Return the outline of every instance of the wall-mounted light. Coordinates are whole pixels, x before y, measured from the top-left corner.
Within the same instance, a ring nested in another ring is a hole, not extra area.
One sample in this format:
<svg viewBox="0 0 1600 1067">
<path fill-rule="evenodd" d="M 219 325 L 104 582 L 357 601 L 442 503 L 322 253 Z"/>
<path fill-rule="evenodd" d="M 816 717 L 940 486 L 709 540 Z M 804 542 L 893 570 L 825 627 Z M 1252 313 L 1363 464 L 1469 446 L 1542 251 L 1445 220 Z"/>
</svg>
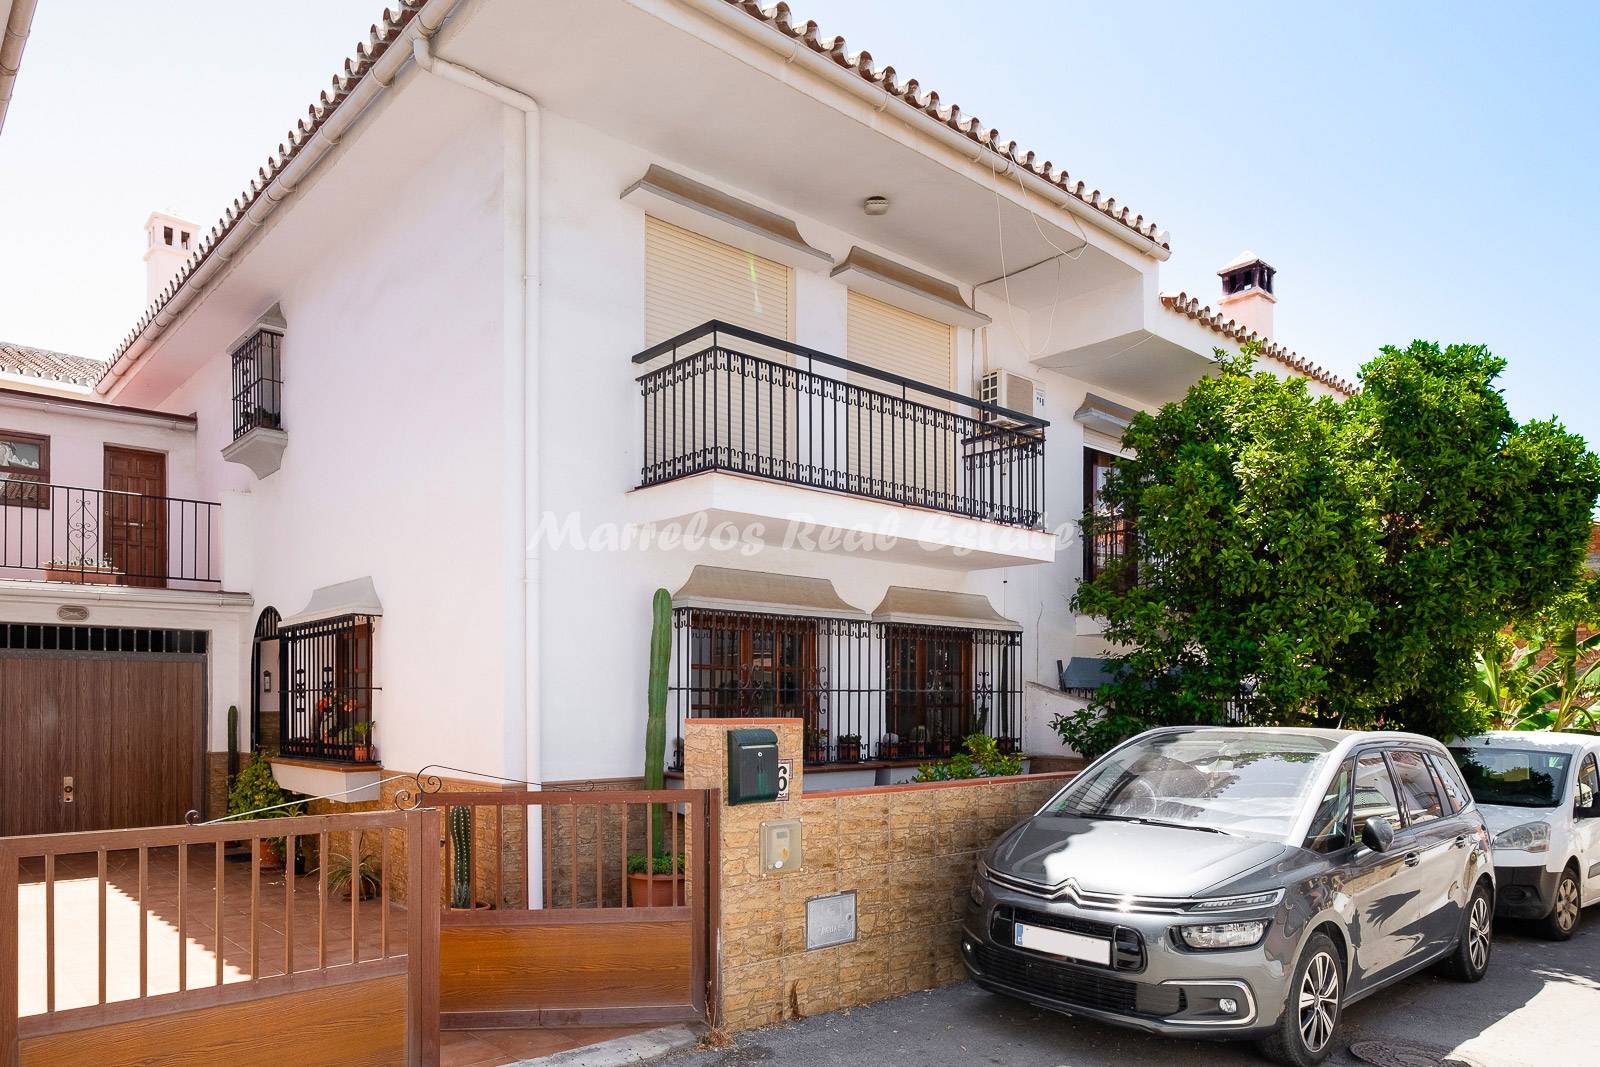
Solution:
<svg viewBox="0 0 1600 1067">
<path fill-rule="evenodd" d="M 883 216 L 888 212 L 890 204 L 888 197 L 881 195 L 874 195 L 866 198 L 863 203 L 863 211 L 869 216 Z"/>
<path fill-rule="evenodd" d="M 262 683 L 262 692 L 269 695 L 272 691 L 272 673 L 269 669 L 262 672 L 263 685 Z"/>
</svg>

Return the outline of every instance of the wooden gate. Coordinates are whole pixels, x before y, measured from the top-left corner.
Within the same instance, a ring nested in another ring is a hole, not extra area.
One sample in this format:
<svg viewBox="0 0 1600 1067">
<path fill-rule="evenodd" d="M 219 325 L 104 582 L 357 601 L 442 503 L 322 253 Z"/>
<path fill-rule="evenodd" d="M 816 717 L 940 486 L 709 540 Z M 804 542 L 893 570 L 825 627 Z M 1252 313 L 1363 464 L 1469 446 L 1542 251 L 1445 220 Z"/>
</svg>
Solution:
<svg viewBox="0 0 1600 1067">
<path fill-rule="evenodd" d="M 439 811 L 427 809 L 0 839 L 0 1067 L 126 1063 L 279 1067 L 285 1062 L 332 1067 L 430 1066 L 438 1064 Z M 318 874 L 299 878 L 260 870 L 259 857 L 280 840 L 292 856 L 302 843 L 315 843 Z M 354 891 L 345 902 L 329 885 L 339 867 L 371 871 L 370 895 Z"/>
<path fill-rule="evenodd" d="M 713 790 L 440 793 L 426 796 L 422 803 L 445 809 L 444 910 L 440 918 L 440 1024 L 443 1029 L 602 1025 L 705 1020 L 717 889 L 714 821 L 719 806 Z M 535 842 L 537 864 L 527 864 L 528 841 Z M 652 820 L 652 806 L 664 814 Z"/>
</svg>

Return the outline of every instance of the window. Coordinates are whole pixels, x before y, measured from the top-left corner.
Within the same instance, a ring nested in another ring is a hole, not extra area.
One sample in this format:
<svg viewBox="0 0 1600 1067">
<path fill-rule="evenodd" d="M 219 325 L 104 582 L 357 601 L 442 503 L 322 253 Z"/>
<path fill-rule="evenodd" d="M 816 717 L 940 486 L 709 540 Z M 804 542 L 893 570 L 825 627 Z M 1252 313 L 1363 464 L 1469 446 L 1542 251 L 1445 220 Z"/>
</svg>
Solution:
<svg viewBox="0 0 1600 1067">
<path fill-rule="evenodd" d="M 1353 800 L 1353 831 L 1358 840 L 1367 822 L 1374 817 L 1384 817 L 1397 830 L 1401 828 L 1399 817 L 1399 803 L 1386 760 L 1381 752 L 1369 752 L 1361 754 L 1357 761 Z"/>
<path fill-rule="evenodd" d="M 1575 788 L 1575 802 L 1578 807 L 1592 807 L 1600 797 L 1600 775 L 1595 756 L 1592 754 L 1585 757 L 1580 769 Z"/>
<path fill-rule="evenodd" d="M 1136 540 L 1133 522 L 1121 516 L 1117 510 L 1103 500 L 1105 482 L 1117 459 L 1115 455 L 1086 447 L 1084 457 L 1084 508 L 1086 515 L 1092 516 L 1093 528 L 1084 538 L 1084 580 L 1089 581 L 1114 568 L 1119 568 L 1117 586 L 1122 592 L 1132 587 L 1137 581 L 1135 557 Z"/>
<path fill-rule="evenodd" d="M 1347 847 L 1354 841 L 1351 824 L 1352 776 L 1350 766 L 1347 764 L 1340 768 L 1317 810 L 1308 833 L 1305 847 L 1318 853 L 1331 853 Z"/>
<path fill-rule="evenodd" d="M 345 761 L 354 761 L 357 746 L 368 748 L 372 729 L 373 657 L 371 617 L 350 615 L 303 624 L 278 631 L 282 646 L 280 656 L 286 674 L 288 708 L 283 726 L 282 750 L 285 755 Z"/>
<path fill-rule="evenodd" d="M 7 506 L 49 508 L 49 475 L 50 441 L 48 437 L 23 432 L 0 430 L 0 502 Z"/>
<path fill-rule="evenodd" d="M 887 628 L 888 731 L 902 743 L 937 742 L 942 756 L 945 742 L 957 743 L 973 730 L 973 642 L 971 634 L 961 629 L 895 625 Z M 924 748 L 920 751 L 904 751 L 903 756 L 915 757 L 931 754 Z"/>
<path fill-rule="evenodd" d="M 1478 803 L 1528 808 L 1553 808 L 1559 806 L 1571 757 L 1568 753 L 1542 750 L 1495 747 L 1455 748 L 1451 750 L 1475 799 Z"/>
<path fill-rule="evenodd" d="M 1444 756 L 1428 752 L 1427 758 L 1435 773 L 1453 812 L 1459 812 L 1465 809 L 1472 799 L 1453 762 Z"/>
<path fill-rule="evenodd" d="M 696 614 L 690 635 L 691 717 L 791 717 L 814 718 L 816 686 L 816 621 L 804 618 L 705 612 Z"/>
<path fill-rule="evenodd" d="M 1410 750 L 1397 750 L 1390 753 L 1408 826 L 1441 818 L 1445 814 L 1437 785 L 1421 753 Z"/>
<path fill-rule="evenodd" d="M 282 335 L 275 330 L 258 329 L 231 354 L 234 397 L 234 437 L 236 441 L 255 428 L 282 429 Z"/>
</svg>

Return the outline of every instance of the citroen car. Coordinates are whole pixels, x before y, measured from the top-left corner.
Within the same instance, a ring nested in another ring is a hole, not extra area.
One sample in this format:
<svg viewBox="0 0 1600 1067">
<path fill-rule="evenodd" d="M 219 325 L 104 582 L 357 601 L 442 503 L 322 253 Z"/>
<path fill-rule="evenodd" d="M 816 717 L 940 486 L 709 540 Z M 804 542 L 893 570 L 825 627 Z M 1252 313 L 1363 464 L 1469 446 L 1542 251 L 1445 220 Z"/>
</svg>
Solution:
<svg viewBox="0 0 1600 1067">
<path fill-rule="evenodd" d="M 1498 887 L 1497 914 L 1538 921 L 1546 936 L 1560 941 L 1571 937 L 1578 927 L 1583 906 L 1600 901 L 1600 750 L 1600 736 L 1571 733 L 1509 731 L 1481 734 L 1450 745 L 1491 834 Z"/>
<path fill-rule="evenodd" d="M 1467 982 L 1482 979 L 1490 963 L 1495 886 L 1489 835 L 1457 766 L 1439 742 L 1410 734 L 1288 729 L 1176 727 L 1146 732 L 1109 751 L 985 851 L 971 883 L 961 946 L 966 967 L 977 985 L 1042 1007 L 1171 1036 L 1252 1039 L 1275 1061 L 1296 1065 L 1318 1064 L 1331 1055 L 1343 1008 L 1432 964 Z"/>
</svg>

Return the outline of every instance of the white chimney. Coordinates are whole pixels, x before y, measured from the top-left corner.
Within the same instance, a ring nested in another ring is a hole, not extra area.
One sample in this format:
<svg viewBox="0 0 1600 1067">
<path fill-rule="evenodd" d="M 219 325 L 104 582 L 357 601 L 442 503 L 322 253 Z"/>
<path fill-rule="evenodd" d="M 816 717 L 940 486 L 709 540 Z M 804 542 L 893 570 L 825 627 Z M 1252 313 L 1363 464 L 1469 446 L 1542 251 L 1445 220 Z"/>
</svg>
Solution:
<svg viewBox="0 0 1600 1067">
<path fill-rule="evenodd" d="M 1275 269 L 1254 253 L 1246 250 L 1217 272 L 1222 280 L 1223 294 L 1218 304 L 1227 314 L 1246 328 L 1268 338 L 1273 337 L 1274 283 Z"/>
<path fill-rule="evenodd" d="M 150 214 L 145 223 L 147 247 L 144 257 L 147 269 L 147 304 L 152 303 L 185 263 L 194 253 L 198 244 L 198 225 L 171 214 L 157 211 Z"/>
</svg>

